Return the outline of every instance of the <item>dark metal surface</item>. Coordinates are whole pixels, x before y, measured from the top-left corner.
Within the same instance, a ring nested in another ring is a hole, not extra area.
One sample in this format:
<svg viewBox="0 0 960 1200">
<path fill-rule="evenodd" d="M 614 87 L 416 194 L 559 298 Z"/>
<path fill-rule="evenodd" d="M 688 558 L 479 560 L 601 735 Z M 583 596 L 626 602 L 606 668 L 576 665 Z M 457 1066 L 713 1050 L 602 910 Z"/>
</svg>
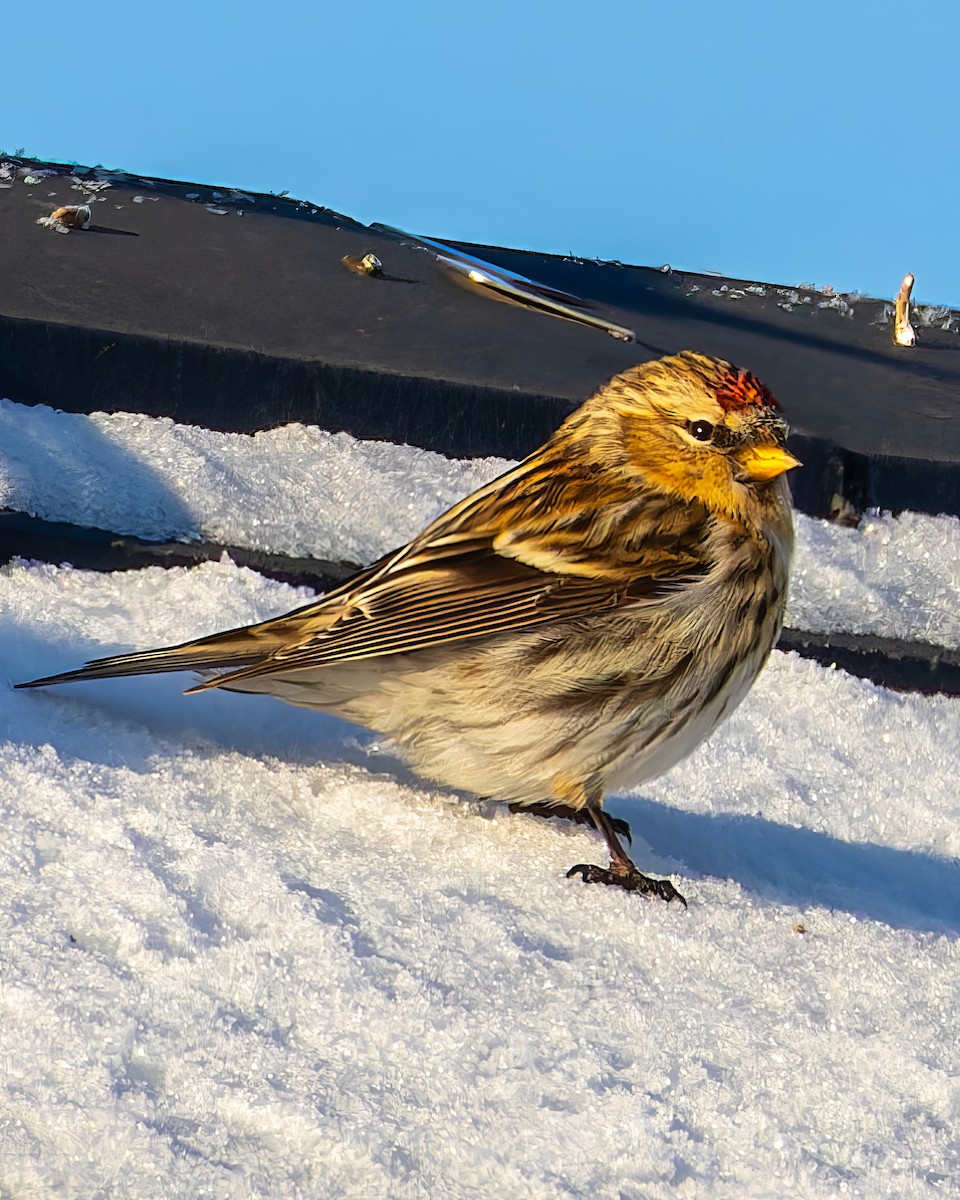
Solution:
<svg viewBox="0 0 960 1200">
<path fill-rule="evenodd" d="M 30 186 L 18 182 L 0 194 L 0 392 L 12 399 L 80 411 L 128 409 L 227 430 L 250 431 L 295 420 L 428 447 L 453 455 L 499 454 L 517 458 L 537 445 L 569 410 L 612 374 L 639 360 L 686 347 L 721 355 L 758 373 L 778 395 L 798 435 L 816 447 L 797 490 L 807 511 L 829 513 L 837 489 L 850 504 L 960 512 L 960 320 L 955 313 L 919 309 L 920 346 L 895 348 L 885 302 L 677 272 L 580 261 L 481 246 L 466 247 L 481 258 L 587 300 L 602 317 L 637 330 L 638 342 L 631 345 L 564 320 L 490 299 L 452 283 L 431 252 L 405 238 L 296 201 L 187 184 L 117 176 L 92 204 L 95 229 L 59 235 L 34 224 L 55 206 L 82 200 L 67 171 Z M 371 253 L 383 263 L 383 277 L 347 270 L 340 260 Z"/>
</svg>

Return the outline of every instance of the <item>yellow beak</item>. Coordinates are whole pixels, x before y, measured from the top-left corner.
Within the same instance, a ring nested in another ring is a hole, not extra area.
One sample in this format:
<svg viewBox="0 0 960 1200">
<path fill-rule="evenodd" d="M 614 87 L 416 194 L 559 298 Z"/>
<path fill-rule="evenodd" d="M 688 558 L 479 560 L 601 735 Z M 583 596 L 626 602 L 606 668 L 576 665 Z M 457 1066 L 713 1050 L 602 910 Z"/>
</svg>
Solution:
<svg viewBox="0 0 960 1200">
<path fill-rule="evenodd" d="M 756 481 L 768 481 L 793 468 L 802 465 L 790 452 L 783 447 L 771 444 L 766 444 L 744 448 L 736 455 L 737 461 L 750 478 Z"/>
</svg>

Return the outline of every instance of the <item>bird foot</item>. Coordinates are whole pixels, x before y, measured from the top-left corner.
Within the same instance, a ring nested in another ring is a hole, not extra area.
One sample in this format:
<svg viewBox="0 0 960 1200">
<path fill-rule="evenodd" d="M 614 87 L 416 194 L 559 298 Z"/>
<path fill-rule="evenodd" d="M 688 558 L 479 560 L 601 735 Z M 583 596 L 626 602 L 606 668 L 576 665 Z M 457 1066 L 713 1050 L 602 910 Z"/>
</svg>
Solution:
<svg viewBox="0 0 960 1200">
<path fill-rule="evenodd" d="M 570 806 L 541 804 L 527 805 L 515 803 L 509 805 L 509 811 L 516 813 L 524 813 L 547 819 L 557 819 L 568 820 L 597 830 L 597 824 L 588 808 L 576 809 Z M 626 840 L 628 844 L 632 844 L 632 833 L 629 825 L 625 820 L 618 818 L 608 818 L 616 834 Z"/>
<path fill-rule="evenodd" d="M 669 880 L 654 879 L 644 875 L 631 864 L 627 867 L 620 869 L 613 863 L 607 870 L 591 864 L 577 864 L 567 872 L 567 879 L 579 874 L 586 883 L 602 883 L 608 885 L 621 887 L 629 891 L 637 891 L 645 895 L 656 897 L 668 902 L 677 899 L 686 909 L 687 903 L 685 899 Z"/>
</svg>

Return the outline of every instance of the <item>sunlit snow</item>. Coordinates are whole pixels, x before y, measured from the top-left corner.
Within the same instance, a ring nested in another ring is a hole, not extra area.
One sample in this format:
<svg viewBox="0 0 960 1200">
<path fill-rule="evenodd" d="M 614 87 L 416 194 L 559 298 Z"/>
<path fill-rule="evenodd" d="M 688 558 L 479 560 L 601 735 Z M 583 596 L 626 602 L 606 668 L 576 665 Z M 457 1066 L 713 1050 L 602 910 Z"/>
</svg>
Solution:
<svg viewBox="0 0 960 1200">
<path fill-rule="evenodd" d="M 573 862 L 604 860 L 599 839 L 579 829 L 520 816 L 418 781 L 368 732 L 261 697 L 179 694 L 191 676 L 151 677 L 16 693 L 8 685 L 122 649 L 163 644 L 283 612 L 309 595 L 225 562 L 105 575 L 19 561 L 0 569 L 0 1162 L 0 1196 L 71 1197 L 471 1200 L 647 1200 L 862 1196 L 915 1198 L 960 1193 L 960 801 L 960 700 L 898 694 L 778 652 L 743 706 L 706 746 L 664 778 L 608 801 L 611 812 L 631 822 L 640 867 L 673 876 L 691 904 L 687 910 L 563 877 Z M 0 473 L 14 507 L 108 528 L 181 535 L 364 561 L 406 538 L 435 512 L 500 469 L 293 428 L 241 439 L 136 418 L 77 418 L 2 406 Z M 794 610 L 810 629 L 827 608 L 841 629 L 856 618 L 946 641 L 955 627 L 957 522 L 909 516 L 850 531 L 802 521 Z"/>
<path fill-rule="evenodd" d="M 31 515 L 155 539 L 201 539 L 234 546 L 364 564 L 401 545 L 449 505 L 512 465 L 502 458 L 459 461 L 413 447 L 357 440 L 346 434 L 295 425 L 249 435 L 226 434 L 133 414 L 80 415 L 0 401 L 0 504 Z M 906 513 L 900 517 L 876 516 L 853 530 L 798 516 L 798 550 L 787 623 L 809 631 L 841 630 L 920 640 L 960 649 L 960 519 Z"/>
</svg>

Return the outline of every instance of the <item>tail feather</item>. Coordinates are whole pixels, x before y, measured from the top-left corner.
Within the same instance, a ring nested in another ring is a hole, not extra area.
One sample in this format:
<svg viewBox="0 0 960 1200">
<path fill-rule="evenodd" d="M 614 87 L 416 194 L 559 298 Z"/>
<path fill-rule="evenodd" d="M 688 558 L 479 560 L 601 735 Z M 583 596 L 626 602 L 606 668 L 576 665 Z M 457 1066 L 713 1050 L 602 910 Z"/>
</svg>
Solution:
<svg viewBox="0 0 960 1200">
<path fill-rule="evenodd" d="M 189 670 L 200 671 L 222 668 L 238 668 L 258 662 L 268 655 L 272 647 L 246 630 L 238 630 L 174 646 L 95 659 L 78 669 L 17 684 L 16 688 L 30 688 L 70 682 Z"/>
<path fill-rule="evenodd" d="M 287 614 L 251 625 L 220 632 L 176 645 L 92 660 L 82 668 L 17 684 L 16 688 L 30 688 L 70 682 L 190 670 L 199 672 L 225 670 L 233 671 L 263 662 L 294 639 L 323 629 L 334 621 L 340 609 L 328 606 L 326 597 Z"/>
</svg>

